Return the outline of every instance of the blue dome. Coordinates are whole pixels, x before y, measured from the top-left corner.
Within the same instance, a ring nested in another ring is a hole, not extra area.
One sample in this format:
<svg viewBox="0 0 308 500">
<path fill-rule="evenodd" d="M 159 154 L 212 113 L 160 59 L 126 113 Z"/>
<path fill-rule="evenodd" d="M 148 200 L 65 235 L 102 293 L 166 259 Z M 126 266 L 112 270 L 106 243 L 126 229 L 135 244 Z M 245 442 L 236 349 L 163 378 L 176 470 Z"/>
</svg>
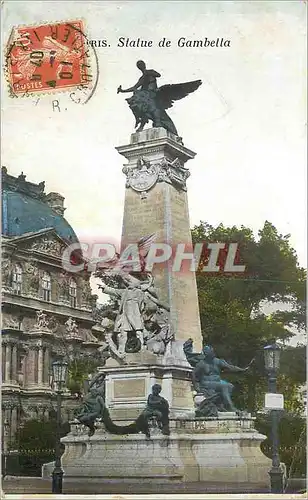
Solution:
<svg viewBox="0 0 308 500">
<path fill-rule="evenodd" d="M 54 228 L 59 236 L 67 241 L 72 242 L 78 241 L 75 233 L 64 217 L 45 202 L 46 195 L 44 193 L 44 183 L 37 185 L 30 183 L 24 181 L 20 187 L 16 182 L 19 178 L 15 178 L 6 174 L 2 176 L 2 234 L 9 237 L 20 236 L 26 233 L 33 232 L 48 228 Z M 8 180 L 12 181 L 13 178 L 15 186 L 12 182 L 5 182 Z"/>
</svg>

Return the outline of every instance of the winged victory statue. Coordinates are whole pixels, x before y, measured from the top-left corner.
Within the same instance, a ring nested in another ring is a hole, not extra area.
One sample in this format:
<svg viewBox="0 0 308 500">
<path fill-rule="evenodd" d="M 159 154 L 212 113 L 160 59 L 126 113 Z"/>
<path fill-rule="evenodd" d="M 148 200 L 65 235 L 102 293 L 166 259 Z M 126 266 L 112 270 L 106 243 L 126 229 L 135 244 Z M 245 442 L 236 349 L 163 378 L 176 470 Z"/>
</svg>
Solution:
<svg viewBox="0 0 308 500">
<path fill-rule="evenodd" d="M 122 89 L 121 85 L 117 88 L 117 93 L 121 93 L 134 92 L 130 98 L 126 99 L 136 119 L 135 127 L 137 132 L 142 131 L 145 125 L 151 120 L 153 127 L 162 127 L 178 137 L 177 130 L 173 122 L 165 111 L 173 106 L 174 101 L 179 100 L 185 97 L 196 90 L 202 84 L 201 80 L 197 80 L 178 84 L 169 84 L 158 87 L 157 80 L 161 75 L 156 71 L 152 69 L 147 69 L 144 61 L 138 60 L 136 66 L 142 73 L 142 75 L 134 86 L 126 89 Z"/>
</svg>

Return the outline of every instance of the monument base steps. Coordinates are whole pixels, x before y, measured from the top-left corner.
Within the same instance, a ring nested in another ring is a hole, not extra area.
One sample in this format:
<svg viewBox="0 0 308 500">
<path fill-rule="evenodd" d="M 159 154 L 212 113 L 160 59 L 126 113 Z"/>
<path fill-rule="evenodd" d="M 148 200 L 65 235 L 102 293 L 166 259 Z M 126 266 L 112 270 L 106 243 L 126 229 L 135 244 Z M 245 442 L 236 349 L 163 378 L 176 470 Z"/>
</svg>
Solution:
<svg viewBox="0 0 308 500">
<path fill-rule="evenodd" d="M 134 435 L 113 435 L 106 433 L 102 424 L 98 421 L 96 433 L 92 437 L 88 437 L 86 429 L 80 424 L 71 424 L 71 432 L 61 440 L 65 447 L 65 452 L 61 459 L 64 472 L 64 482 L 67 486 L 75 480 L 80 481 L 84 480 L 91 483 L 108 482 L 136 484 L 137 485 L 162 484 L 198 483 L 223 485 L 227 483 L 235 488 L 249 484 L 254 485 L 254 491 L 259 490 L 265 491 L 269 485 L 269 472 L 271 461 L 260 451 L 260 444 L 266 438 L 254 429 L 254 420 L 250 417 L 240 419 L 230 415 L 225 417 L 221 414 L 218 419 L 193 419 L 171 419 L 170 424 L 171 436 L 163 436 L 158 427 L 151 428 L 151 439 L 146 439 L 142 434 Z M 43 478 L 49 478 L 52 472 L 53 463 L 43 465 Z"/>
</svg>

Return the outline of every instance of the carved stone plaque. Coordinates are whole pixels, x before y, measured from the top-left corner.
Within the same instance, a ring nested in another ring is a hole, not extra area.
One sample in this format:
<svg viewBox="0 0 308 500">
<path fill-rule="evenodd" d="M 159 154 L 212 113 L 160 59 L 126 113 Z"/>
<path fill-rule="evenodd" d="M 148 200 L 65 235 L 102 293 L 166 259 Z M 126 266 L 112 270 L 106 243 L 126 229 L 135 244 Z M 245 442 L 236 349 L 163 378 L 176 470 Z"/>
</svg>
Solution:
<svg viewBox="0 0 308 500">
<path fill-rule="evenodd" d="M 135 167 L 125 167 L 123 170 L 127 177 L 126 187 L 130 187 L 136 191 L 140 192 L 147 191 L 154 186 L 158 179 L 158 169 L 155 165 L 151 165 L 150 162 L 141 158 Z"/>
<path fill-rule="evenodd" d="M 114 380 L 114 399 L 136 398 L 140 398 L 145 397 L 145 379 L 128 379 L 124 380 Z"/>
</svg>

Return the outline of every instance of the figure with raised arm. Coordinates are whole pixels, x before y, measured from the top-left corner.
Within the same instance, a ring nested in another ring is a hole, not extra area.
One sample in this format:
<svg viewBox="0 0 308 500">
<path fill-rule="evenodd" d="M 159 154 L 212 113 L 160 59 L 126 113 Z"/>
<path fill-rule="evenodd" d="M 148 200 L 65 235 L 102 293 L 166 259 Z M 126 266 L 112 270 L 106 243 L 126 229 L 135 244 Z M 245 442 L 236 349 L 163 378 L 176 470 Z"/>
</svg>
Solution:
<svg viewBox="0 0 308 500">
<path fill-rule="evenodd" d="M 169 310 L 168 306 L 164 305 L 158 298 L 153 283 L 153 277 L 149 275 L 147 280 L 142 281 L 129 275 L 130 274 L 119 271 L 115 273 L 122 277 L 124 288 L 116 288 L 110 287 L 105 284 L 99 285 L 103 292 L 112 295 L 119 299 L 119 307 L 114 326 L 114 333 L 117 335 L 118 347 L 116 354 L 119 358 L 124 358 L 129 338 L 135 338 L 136 351 L 142 350 L 146 348 L 145 343 L 145 336 L 147 333 L 144 323 L 144 314 L 150 302 L 157 307 L 162 307 Z"/>
<path fill-rule="evenodd" d="M 188 339 L 183 345 L 183 349 L 186 356 L 187 360 L 193 368 L 192 378 L 194 388 L 198 395 L 203 395 L 206 397 L 196 412 L 196 416 L 216 416 L 218 411 L 229 411 L 236 412 L 238 411 L 234 405 L 231 397 L 233 389 L 233 385 L 220 377 L 221 370 L 227 370 L 233 372 L 246 372 L 250 367 L 253 361 L 253 359 L 246 368 L 241 368 L 230 364 L 224 360 L 216 357 L 212 346 L 204 346 L 201 353 L 193 353 L 193 343 L 192 339 Z"/>
<path fill-rule="evenodd" d="M 122 93 L 133 92 L 133 97 L 126 99 L 136 119 L 135 128 L 137 128 L 137 132 L 142 131 L 148 121 L 152 121 L 153 127 L 162 127 L 178 137 L 177 129 L 165 110 L 173 106 L 173 101 L 181 99 L 193 92 L 202 84 L 201 80 L 197 80 L 178 84 L 170 84 L 157 87 L 157 80 L 161 75 L 155 70 L 151 69 L 147 69 L 144 61 L 140 60 L 136 64 L 138 69 L 143 73 L 135 85 L 123 90 L 121 85 L 117 88 L 117 93 Z"/>
</svg>

